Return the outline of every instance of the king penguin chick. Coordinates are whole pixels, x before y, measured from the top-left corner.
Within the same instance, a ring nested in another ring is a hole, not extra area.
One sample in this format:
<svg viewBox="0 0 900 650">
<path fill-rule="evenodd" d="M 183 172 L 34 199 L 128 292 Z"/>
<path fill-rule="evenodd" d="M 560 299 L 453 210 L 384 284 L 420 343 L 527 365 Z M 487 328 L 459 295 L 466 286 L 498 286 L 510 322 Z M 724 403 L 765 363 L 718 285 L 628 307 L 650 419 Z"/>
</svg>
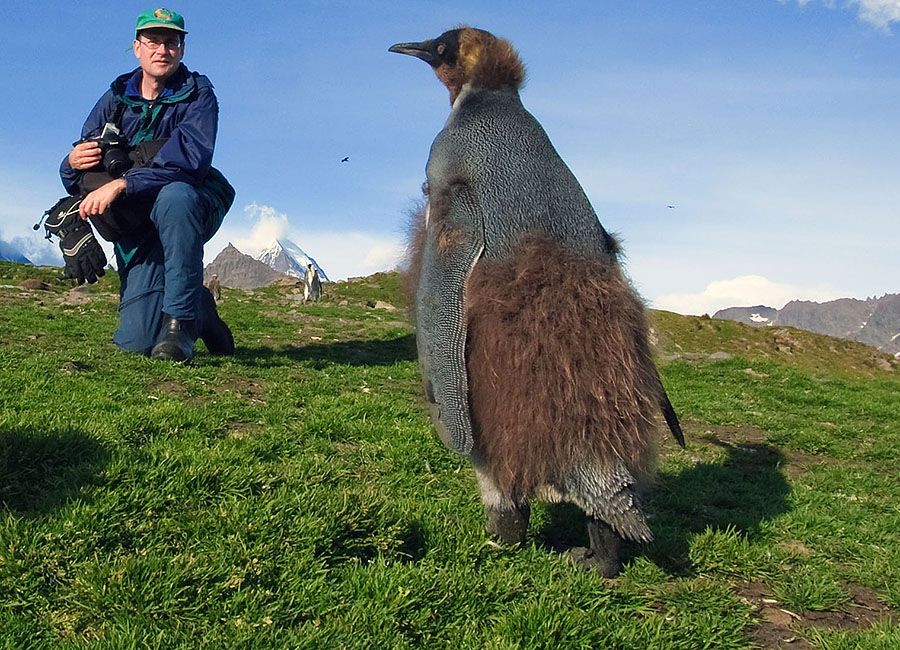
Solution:
<svg viewBox="0 0 900 650">
<path fill-rule="evenodd" d="M 434 139 L 426 168 L 426 207 L 410 247 L 420 369 L 434 424 L 445 446 L 468 457 L 474 465 L 486 511 L 488 531 L 510 545 L 524 542 L 532 499 L 575 502 L 587 515 L 590 545 L 585 562 L 606 577 L 620 571 L 619 538 L 648 542 L 652 537 L 639 502 L 652 472 L 657 409 L 661 409 L 677 440 L 683 444 L 680 428 L 651 357 L 643 305 L 618 267 L 618 243 L 602 226 L 580 185 L 553 147 L 541 126 L 522 104 L 518 91 L 524 80 L 524 67 L 509 42 L 482 30 L 462 26 L 425 42 L 393 44 L 390 51 L 414 56 L 428 63 L 449 91 L 452 108 L 444 128 Z"/>
</svg>

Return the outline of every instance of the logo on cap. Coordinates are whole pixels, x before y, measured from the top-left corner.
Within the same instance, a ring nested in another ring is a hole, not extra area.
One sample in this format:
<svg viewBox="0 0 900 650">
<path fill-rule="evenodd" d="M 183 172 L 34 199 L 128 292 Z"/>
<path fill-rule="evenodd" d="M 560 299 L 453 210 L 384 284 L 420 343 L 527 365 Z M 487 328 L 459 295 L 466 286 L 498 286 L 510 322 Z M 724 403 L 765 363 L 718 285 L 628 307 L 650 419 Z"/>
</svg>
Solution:
<svg viewBox="0 0 900 650">
<path fill-rule="evenodd" d="M 171 21 L 173 17 L 172 13 L 164 9 L 160 8 L 154 11 L 154 17 L 161 20 L 166 22 Z"/>
</svg>

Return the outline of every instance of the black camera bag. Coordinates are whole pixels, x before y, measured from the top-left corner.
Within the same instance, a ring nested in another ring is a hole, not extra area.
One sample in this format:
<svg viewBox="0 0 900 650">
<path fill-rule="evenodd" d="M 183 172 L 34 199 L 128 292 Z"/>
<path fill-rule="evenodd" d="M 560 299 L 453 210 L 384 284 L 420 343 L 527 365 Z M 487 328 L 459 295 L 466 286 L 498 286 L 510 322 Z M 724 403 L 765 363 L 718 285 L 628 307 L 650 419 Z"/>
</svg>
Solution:
<svg viewBox="0 0 900 650">
<path fill-rule="evenodd" d="M 153 202 L 137 202 L 132 200 L 124 201 L 119 200 L 115 202 L 100 215 L 94 215 L 90 218 L 101 237 L 110 242 L 116 242 L 124 236 L 139 230 L 144 229 L 150 225 L 149 215 Z M 168 138 L 160 138 L 139 143 L 127 154 L 132 163 L 132 168 L 148 166 Z M 78 182 L 78 189 L 81 194 L 87 194 L 114 180 L 106 171 L 101 168 L 83 172 Z"/>
<path fill-rule="evenodd" d="M 101 237 L 110 242 L 115 242 L 127 235 L 147 228 L 150 224 L 149 216 L 153 202 L 142 202 L 117 200 L 100 215 L 94 215 L 90 218 Z M 129 150 L 128 157 L 131 161 L 130 168 L 147 167 L 169 138 L 158 138 L 139 143 Z M 77 187 L 80 194 L 86 195 L 115 179 L 101 165 L 83 172 L 78 180 Z M 118 103 L 111 122 L 119 127 L 125 108 L 125 103 Z M 163 105 L 161 110 L 165 111 L 166 105 Z"/>
</svg>

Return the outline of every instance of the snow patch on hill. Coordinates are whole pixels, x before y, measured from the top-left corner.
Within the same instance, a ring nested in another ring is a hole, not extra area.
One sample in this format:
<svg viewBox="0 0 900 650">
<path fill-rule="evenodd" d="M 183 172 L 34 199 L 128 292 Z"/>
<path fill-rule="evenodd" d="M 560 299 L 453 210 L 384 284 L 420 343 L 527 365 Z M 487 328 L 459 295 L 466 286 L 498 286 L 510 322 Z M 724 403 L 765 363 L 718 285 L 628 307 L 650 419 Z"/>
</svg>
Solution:
<svg viewBox="0 0 900 650">
<path fill-rule="evenodd" d="M 313 269 L 318 270 L 321 281 L 329 282 L 327 275 L 317 262 L 295 243 L 286 239 L 276 239 L 271 245 L 260 253 L 257 259 L 277 271 L 298 278 L 305 278 L 307 265 L 312 264 Z"/>
</svg>

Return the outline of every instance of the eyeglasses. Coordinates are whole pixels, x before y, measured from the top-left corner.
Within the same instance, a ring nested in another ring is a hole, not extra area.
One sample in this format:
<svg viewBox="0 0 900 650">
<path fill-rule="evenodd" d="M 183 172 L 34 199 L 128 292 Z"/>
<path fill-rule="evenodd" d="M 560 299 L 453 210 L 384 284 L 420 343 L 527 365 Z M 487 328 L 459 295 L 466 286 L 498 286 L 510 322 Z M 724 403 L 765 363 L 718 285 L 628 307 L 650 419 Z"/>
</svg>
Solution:
<svg viewBox="0 0 900 650">
<path fill-rule="evenodd" d="M 182 45 L 182 41 L 176 38 L 174 39 L 168 39 L 164 41 L 149 40 L 142 40 L 138 39 L 138 41 L 148 48 L 149 50 L 154 51 L 158 50 L 162 47 L 169 51 L 177 51 Z"/>
</svg>

